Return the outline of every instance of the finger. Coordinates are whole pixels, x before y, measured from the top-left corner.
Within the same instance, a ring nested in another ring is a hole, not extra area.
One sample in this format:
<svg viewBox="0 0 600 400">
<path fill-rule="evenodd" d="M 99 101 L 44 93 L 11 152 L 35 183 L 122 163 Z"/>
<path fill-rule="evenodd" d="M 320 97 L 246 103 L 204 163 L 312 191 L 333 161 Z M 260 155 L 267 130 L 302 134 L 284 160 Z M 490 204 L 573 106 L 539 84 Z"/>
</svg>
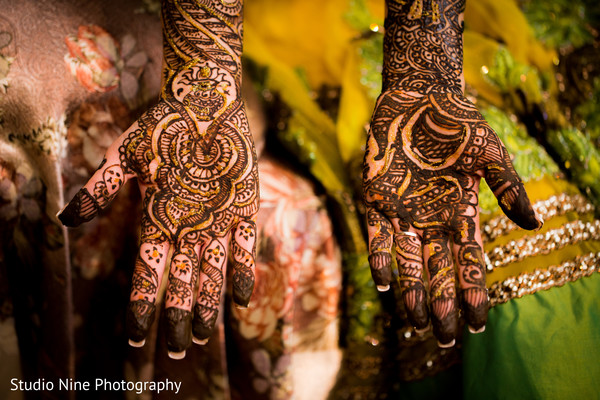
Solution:
<svg viewBox="0 0 600 400">
<path fill-rule="evenodd" d="M 393 233 L 393 228 L 391 222 L 381 213 L 371 206 L 367 206 L 367 217 L 369 244 L 369 255 L 368 259 L 371 270 L 372 277 L 379 291 L 385 291 L 389 290 L 392 279 L 391 256 L 391 252 Z"/>
<path fill-rule="evenodd" d="M 424 260 L 426 266 L 429 274 L 431 313 L 433 332 L 437 339 L 440 347 L 450 347 L 454 345 L 458 327 L 458 315 L 456 301 L 455 276 L 451 251 L 448 244 L 448 232 L 444 229 L 436 229 L 430 228 L 425 231 L 423 236 Z"/>
<path fill-rule="evenodd" d="M 453 238 L 453 253 L 457 264 L 459 285 L 461 289 L 460 294 L 461 308 L 463 312 L 470 331 L 474 333 L 484 332 L 489 306 L 485 278 L 485 272 L 481 234 L 479 228 L 479 218 L 478 214 L 474 217 L 462 217 L 458 219 L 458 225 Z"/>
<path fill-rule="evenodd" d="M 233 302 L 240 308 L 247 308 L 252 294 L 255 282 L 256 236 L 257 238 L 257 230 L 255 222 L 251 220 L 243 220 L 236 225 L 231 242 L 231 247 L 233 258 Z"/>
<path fill-rule="evenodd" d="M 96 171 L 85 185 L 63 209 L 56 215 L 64 226 L 75 227 L 94 218 L 100 210 L 105 208 L 111 202 L 128 179 L 134 176 L 132 172 L 127 172 L 119 157 L 119 148 L 123 141 L 125 135 L 121 135 L 108 149 L 102 162 Z"/>
<path fill-rule="evenodd" d="M 513 166 L 508 153 L 498 137 L 486 123 L 486 126 L 478 130 L 478 134 L 484 135 L 489 144 L 486 147 L 486 152 L 483 169 L 485 178 L 492 191 L 498 200 L 498 204 L 506 215 L 519 226 L 525 229 L 532 230 L 541 228 L 543 221 L 537 218 L 523 184 Z"/>
<path fill-rule="evenodd" d="M 194 242 L 184 238 L 177 245 L 177 247 L 172 257 L 169 275 L 169 280 L 166 292 L 165 309 L 167 324 L 167 344 L 170 358 L 179 359 L 185 357 L 185 352 L 191 343 L 191 330 L 193 293 L 193 289 L 198 275 L 199 265 L 198 258 L 194 246 Z"/>
<path fill-rule="evenodd" d="M 224 279 L 224 272 L 227 259 L 227 238 L 214 238 L 201 250 L 201 270 L 199 280 L 198 296 L 194 308 L 194 315 L 192 327 L 193 341 L 198 344 L 205 344 L 212 333 L 217 319 L 221 297 Z"/>
<path fill-rule="evenodd" d="M 134 347 L 140 347 L 144 345 L 147 334 L 155 318 L 156 306 L 156 301 L 168 255 L 169 247 L 169 243 L 165 240 L 144 238 L 141 243 L 134 270 L 129 304 L 126 317 L 126 329 L 130 344 Z"/>
<path fill-rule="evenodd" d="M 408 318 L 411 324 L 418 330 L 424 330 L 428 325 L 429 319 L 426 292 L 423 279 L 423 259 L 421 239 L 416 233 L 407 231 L 396 233 L 394 237 L 400 284 L 401 294 L 407 313 Z"/>
</svg>

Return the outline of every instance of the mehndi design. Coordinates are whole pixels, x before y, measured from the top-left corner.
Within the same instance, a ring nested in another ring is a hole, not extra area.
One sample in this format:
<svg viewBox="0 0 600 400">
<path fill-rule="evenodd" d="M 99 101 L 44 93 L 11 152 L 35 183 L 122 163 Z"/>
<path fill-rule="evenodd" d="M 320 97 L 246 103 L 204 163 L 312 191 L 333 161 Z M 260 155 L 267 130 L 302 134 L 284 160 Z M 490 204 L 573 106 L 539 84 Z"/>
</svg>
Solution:
<svg viewBox="0 0 600 400">
<path fill-rule="evenodd" d="M 472 332 L 483 331 L 487 316 L 488 305 L 478 207 L 479 178 L 484 177 L 495 194 L 504 213 L 524 229 L 534 229 L 540 227 L 523 186 L 502 143 L 472 103 L 463 96 L 462 60 L 462 43 L 464 0 L 419 0 L 411 1 L 387 0 L 384 47 L 383 91 L 378 100 L 372 120 L 365 156 L 363 181 L 369 232 L 370 261 L 373 277 L 379 290 L 387 290 L 392 277 L 391 266 L 391 250 L 394 243 L 398 264 L 401 290 L 410 320 L 417 330 L 426 329 L 431 315 L 434 332 L 441 346 L 452 346 L 457 332 L 457 297 Z M 429 305 L 423 275 L 423 265 L 428 272 Z M 457 296 L 457 279 L 460 292 Z"/>
<path fill-rule="evenodd" d="M 258 210 L 258 179 L 256 155 L 241 97 L 242 1 L 182 0 L 164 0 L 162 5 L 165 69 L 161 101 L 142 115 L 107 151 L 106 158 L 92 178 L 58 216 L 66 226 L 76 226 L 91 219 L 112 200 L 127 180 L 136 176 L 143 196 L 143 210 L 140 249 L 133 276 L 127 326 L 132 345 L 141 346 L 154 318 L 157 293 L 171 252 L 165 304 L 168 327 L 168 347 L 173 358 L 182 358 L 190 342 L 205 343 L 216 322 L 225 276 L 225 269 L 230 249 L 234 260 L 233 282 L 234 300 L 241 307 L 247 307 L 253 289 L 256 229 L 254 221 Z"/>
</svg>

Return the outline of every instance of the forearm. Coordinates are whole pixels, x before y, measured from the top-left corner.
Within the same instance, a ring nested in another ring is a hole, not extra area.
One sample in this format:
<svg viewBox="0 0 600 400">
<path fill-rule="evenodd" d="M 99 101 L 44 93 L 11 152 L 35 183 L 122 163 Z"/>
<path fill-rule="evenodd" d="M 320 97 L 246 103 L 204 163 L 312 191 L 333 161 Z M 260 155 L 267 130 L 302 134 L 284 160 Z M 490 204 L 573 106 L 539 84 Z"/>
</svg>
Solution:
<svg viewBox="0 0 600 400">
<path fill-rule="evenodd" d="M 463 49 L 462 40 L 465 0 L 386 0 L 387 11 L 385 25 L 383 78 L 383 91 L 395 88 L 422 94 L 435 91 L 462 93 L 463 87 L 462 69 Z"/>
<path fill-rule="evenodd" d="M 243 0 L 224 1 L 216 0 L 162 0 L 164 78 L 163 99 L 170 80 L 182 70 L 196 65 L 207 66 L 211 69 L 210 74 L 206 69 L 200 70 L 201 76 L 189 76 L 197 80 L 209 80 L 217 84 L 224 79 L 224 75 L 231 78 L 235 85 L 235 92 L 239 94 L 241 85 L 241 64 L 243 20 L 242 16 L 243 6 Z"/>
</svg>

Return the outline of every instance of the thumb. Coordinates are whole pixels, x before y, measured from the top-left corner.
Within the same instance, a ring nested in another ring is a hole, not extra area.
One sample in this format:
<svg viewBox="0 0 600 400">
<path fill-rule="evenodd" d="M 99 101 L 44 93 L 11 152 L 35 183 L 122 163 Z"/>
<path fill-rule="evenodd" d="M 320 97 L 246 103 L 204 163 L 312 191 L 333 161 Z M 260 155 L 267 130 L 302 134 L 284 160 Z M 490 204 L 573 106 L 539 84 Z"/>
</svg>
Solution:
<svg viewBox="0 0 600 400">
<path fill-rule="evenodd" d="M 137 121 L 132 126 L 119 136 L 109 147 L 101 164 L 91 178 L 66 206 L 57 215 L 58 219 L 66 226 L 75 227 L 94 218 L 100 210 L 106 208 L 127 180 L 135 176 L 131 167 L 134 158 L 140 147 L 140 135 L 141 129 Z M 135 142 L 132 137 L 136 138 Z"/>
<path fill-rule="evenodd" d="M 98 169 L 86 184 L 79 191 L 74 198 L 56 215 L 63 225 L 71 227 L 75 227 L 94 218 L 100 210 L 105 208 L 115 197 L 128 178 L 121 165 L 117 154 L 110 158 L 104 158 Z M 111 148 L 107 154 L 111 153 Z"/>
<path fill-rule="evenodd" d="M 484 168 L 484 177 L 498 201 L 499 206 L 508 217 L 519 226 L 528 230 L 535 230 L 541 228 L 543 224 L 543 220 L 537 216 L 532 206 L 521 179 L 514 168 L 506 150 L 498 138 L 498 152 L 500 156 L 500 161 L 488 163 Z"/>
</svg>

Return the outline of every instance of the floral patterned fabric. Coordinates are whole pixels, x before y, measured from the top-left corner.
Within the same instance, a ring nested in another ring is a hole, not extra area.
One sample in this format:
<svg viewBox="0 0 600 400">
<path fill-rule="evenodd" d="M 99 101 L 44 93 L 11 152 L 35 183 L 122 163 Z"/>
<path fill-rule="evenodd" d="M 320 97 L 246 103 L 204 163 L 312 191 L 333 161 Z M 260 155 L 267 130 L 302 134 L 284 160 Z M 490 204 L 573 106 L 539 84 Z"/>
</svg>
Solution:
<svg viewBox="0 0 600 400">
<path fill-rule="evenodd" d="M 10 355 L 2 373 L 1 397 L 16 396 L 52 398 L 69 397 L 69 393 L 28 393 L 10 392 L 10 379 L 56 381 L 60 378 L 82 379 L 97 376 L 124 377 L 126 352 L 114 351 L 123 347 L 122 319 L 137 239 L 137 194 L 135 190 L 126 190 L 106 214 L 82 229 L 70 231 L 64 230 L 55 217 L 65 198 L 77 190 L 99 163 L 105 149 L 131 122 L 140 108 L 156 97 L 160 85 L 161 41 L 158 16 L 145 13 L 138 2 L 64 2 L 2 1 L 0 23 L 0 237 L 0 322 L 3 328 L 2 352 Z M 108 17 L 104 12 L 105 7 L 123 10 Z M 16 341 L 19 349 L 7 347 Z"/>
<path fill-rule="evenodd" d="M 341 281 L 341 257 L 333 236 L 332 225 L 321 199 L 315 195 L 311 184 L 280 164 L 264 158 L 259 161 L 259 171 L 261 178 L 261 207 L 257 224 L 260 230 L 257 266 L 257 284 L 249 308 L 245 310 L 231 308 L 230 326 L 234 337 L 230 368 L 234 391 L 232 398 L 281 399 L 290 398 L 294 390 L 294 365 L 293 354 L 338 349 L 338 316 Z M 337 366 L 332 362 L 330 371 L 336 372 Z M 316 377 L 308 375 L 306 384 Z"/>
</svg>

